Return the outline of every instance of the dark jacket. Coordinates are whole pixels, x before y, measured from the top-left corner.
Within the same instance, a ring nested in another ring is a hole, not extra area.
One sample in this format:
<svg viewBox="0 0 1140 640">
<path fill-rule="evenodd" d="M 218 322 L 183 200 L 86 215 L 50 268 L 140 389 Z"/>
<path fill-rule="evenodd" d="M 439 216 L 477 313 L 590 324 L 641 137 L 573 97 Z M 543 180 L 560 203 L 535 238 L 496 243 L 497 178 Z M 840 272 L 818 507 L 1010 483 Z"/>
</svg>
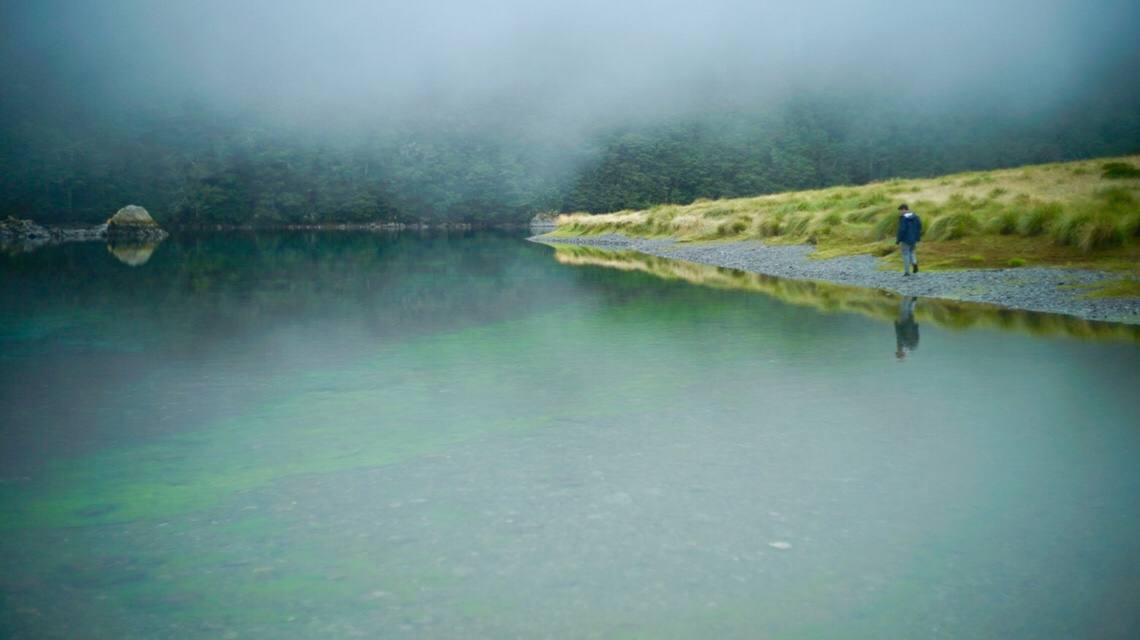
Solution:
<svg viewBox="0 0 1140 640">
<path fill-rule="evenodd" d="M 896 238 L 898 243 L 917 244 L 921 238 L 922 232 L 922 224 L 920 218 L 913 211 L 908 211 L 899 217 L 897 236 Z"/>
</svg>

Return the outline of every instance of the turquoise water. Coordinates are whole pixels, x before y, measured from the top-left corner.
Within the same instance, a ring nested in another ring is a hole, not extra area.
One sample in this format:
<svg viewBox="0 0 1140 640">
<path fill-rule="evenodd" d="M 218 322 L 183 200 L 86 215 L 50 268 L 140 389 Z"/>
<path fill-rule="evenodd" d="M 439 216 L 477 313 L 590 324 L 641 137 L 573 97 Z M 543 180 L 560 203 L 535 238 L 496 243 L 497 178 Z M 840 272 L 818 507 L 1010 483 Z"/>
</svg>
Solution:
<svg viewBox="0 0 1140 640">
<path fill-rule="evenodd" d="M 15 638 L 958 638 L 1135 637 L 1140 631 L 1140 403 L 1140 343 L 1132 329 L 918 300 L 909 320 L 902 301 L 881 293 L 811 287 L 633 256 L 552 249 L 503 234 L 296 234 L 182 237 L 165 242 L 136 267 L 91 243 L 0 257 L 0 636 Z"/>
</svg>

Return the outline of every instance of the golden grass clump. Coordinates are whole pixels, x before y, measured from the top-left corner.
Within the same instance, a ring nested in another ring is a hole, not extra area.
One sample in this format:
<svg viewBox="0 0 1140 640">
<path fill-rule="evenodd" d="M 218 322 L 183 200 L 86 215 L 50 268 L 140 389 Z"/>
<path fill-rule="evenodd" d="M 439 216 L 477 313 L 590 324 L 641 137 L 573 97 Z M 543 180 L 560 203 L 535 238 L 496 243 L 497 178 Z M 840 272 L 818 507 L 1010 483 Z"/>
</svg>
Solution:
<svg viewBox="0 0 1140 640">
<path fill-rule="evenodd" d="M 1018 233 L 1024 237 L 1033 237 L 1041 235 L 1048 231 L 1054 220 L 1059 216 L 1063 209 L 1058 203 L 1048 203 L 1033 208 L 1022 215 L 1018 224 Z"/>
<path fill-rule="evenodd" d="M 985 226 L 985 230 L 989 233 L 995 233 L 999 235 L 1011 235 L 1017 233 L 1021 217 L 1025 215 L 1024 209 L 1017 207 L 1010 207 L 1001 211 L 989 219 Z"/>
<path fill-rule="evenodd" d="M 972 211 L 957 211 L 939 216 L 929 225 L 929 229 L 925 235 L 928 241 L 953 240 L 967 236 L 976 235 L 981 231 L 982 225 L 977 216 Z"/>
<path fill-rule="evenodd" d="M 1071 214 L 1062 219 L 1053 227 L 1052 234 L 1054 239 L 1058 244 L 1074 246 L 1085 252 L 1119 246 L 1123 244 L 1124 236 L 1116 219 L 1104 213 L 1086 211 Z"/>
</svg>

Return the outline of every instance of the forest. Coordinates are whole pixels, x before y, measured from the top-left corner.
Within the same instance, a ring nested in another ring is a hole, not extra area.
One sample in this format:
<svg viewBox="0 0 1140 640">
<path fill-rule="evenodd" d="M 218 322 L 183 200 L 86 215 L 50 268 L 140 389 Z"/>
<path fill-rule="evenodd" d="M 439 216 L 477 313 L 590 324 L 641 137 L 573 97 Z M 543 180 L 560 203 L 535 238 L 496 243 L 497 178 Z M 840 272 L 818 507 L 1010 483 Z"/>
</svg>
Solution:
<svg viewBox="0 0 1140 640">
<path fill-rule="evenodd" d="M 162 225 L 181 227 L 228 225 L 255 226 L 368 222 L 501 224 L 525 222 L 537 214 L 579 211 L 593 213 L 820 187 L 1136 153 L 1140 151 L 1140 90 L 1132 80 L 1137 63 L 1126 61 L 1061 103 L 1035 110 L 1002 110 L 1001 105 L 931 104 L 890 95 L 808 92 L 762 106 L 727 104 L 654 119 L 596 125 L 577 131 L 535 131 L 472 114 L 346 131 L 323 130 L 266 121 L 249 112 L 192 102 L 124 109 L 82 102 L 31 70 L 6 69 L 0 105 L 0 214 L 45 223 L 98 223 L 128 203 L 144 205 Z"/>
</svg>

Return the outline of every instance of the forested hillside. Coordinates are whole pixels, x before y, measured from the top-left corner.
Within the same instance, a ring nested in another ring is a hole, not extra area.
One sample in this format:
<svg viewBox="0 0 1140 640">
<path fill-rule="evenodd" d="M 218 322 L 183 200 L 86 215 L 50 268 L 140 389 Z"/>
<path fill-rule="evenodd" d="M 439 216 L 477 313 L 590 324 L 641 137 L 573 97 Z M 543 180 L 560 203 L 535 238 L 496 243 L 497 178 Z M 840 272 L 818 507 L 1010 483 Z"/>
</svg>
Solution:
<svg viewBox="0 0 1140 640">
<path fill-rule="evenodd" d="M 236 224 L 267 225 L 364 221 L 500 223 L 525 221 L 539 212 L 602 212 L 708 198 L 736 197 L 900 177 L 916 177 L 1140 152 L 1140 90 L 1125 77 L 1133 65 L 1122 65 L 1122 70 L 1065 104 L 1026 113 L 1009 113 L 996 108 L 932 107 L 897 98 L 811 95 L 765 107 L 716 109 L 637 124 L 599 126 L 573 134 L 489 125 L 477 116 L 337 134 L 260 121 L 251 115 L 193 104 L 167 105 L 146 110 L 121 110 L 78 103 L 29 70 L 5 78 L 0 105 L 0 213 L 45 223 L 102 221 L 124 204 L 142 204 L 164 225 Z"/>
<path fill-rule="evenodd" d="M 647 208 L 658 203 L 686 204 L 700 198 L 739 197 L 841 185 L 859 185 L 890 178 L 928 177 L 964 171 L 986 170 L 1032 164 L 1134 154 L 1140 151 L 1140 89 L 1121 74 L 1061 108 L 1032 114 L 949 106 L 922 107 L 904 99 L 819 97 L 797 100 L 771 113 L 732 113 L 605 135 L 591 163 L 579 173 L 561 201 L 561 212 L 580 211 L 594 213 Z"/>
</svg>

